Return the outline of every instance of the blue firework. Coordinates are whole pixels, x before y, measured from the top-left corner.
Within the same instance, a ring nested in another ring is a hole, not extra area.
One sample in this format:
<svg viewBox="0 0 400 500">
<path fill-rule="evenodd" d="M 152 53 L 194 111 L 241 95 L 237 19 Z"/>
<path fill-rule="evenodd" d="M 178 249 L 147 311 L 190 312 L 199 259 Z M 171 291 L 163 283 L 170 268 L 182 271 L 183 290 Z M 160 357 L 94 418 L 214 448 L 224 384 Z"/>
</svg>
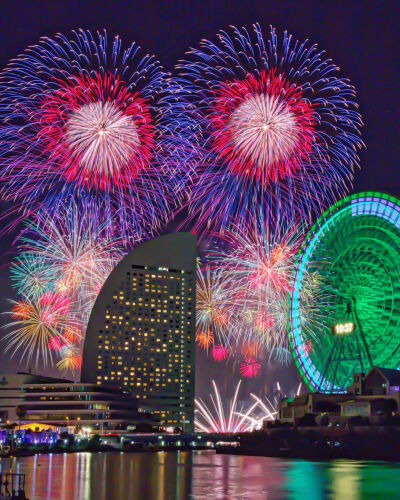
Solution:
<svg viewBox="0 0 400 500">
<path fill-rule="evenodd" d="M 190 205 L 190 218 L 197 230 L 213 227 L 217 229 L 224 227 L 248 212 L 259 213 L 279 223 L 288 222 L 301 218 L 310 220 L 313 215 L 347 192 L 352 182 L 354 171 L 359 164 L 358 152 L 363 145 L 360 136 L 362 121 L 355 98 L 355 89 L 323 51 L 308 41 L 300 42 L 285 32 L 280 38 L 273 27 L 267 35 L 257 23 L 250 29 L 233 27 L 228 31 L 219 31 L 216 41 L 202 40 L 198 47 L 190 50 L 178 66 L 180 84 L 187 90 L 182 105 L 188 116 L 193 142 L 197 144 L 196 171 Z"/>
<path fill-rule="evenodd" d="M 81 30 L 66 35 L 58 34 L 53 38 L 45 37 L 9 63 L 0 76 L 0 153 L 1 199 L 15 202 L 10 212 L 22 218 L 30 211 L 35 211 L 39 205 L 54 210 L 69 196 L 98 206 L 97 211 L 112 233 L 116 228 L 126 242 L 148 235 L 168 221 L 183 193 L 181 146 L 184 142 L 180 127 L 171 118 L 171 112 L 178 88 L 154 56 L 143 53 L 137 44 L 124 45 L 119 37 L 111 38 L 104 32 L 95 34 Z"/>
</svg>

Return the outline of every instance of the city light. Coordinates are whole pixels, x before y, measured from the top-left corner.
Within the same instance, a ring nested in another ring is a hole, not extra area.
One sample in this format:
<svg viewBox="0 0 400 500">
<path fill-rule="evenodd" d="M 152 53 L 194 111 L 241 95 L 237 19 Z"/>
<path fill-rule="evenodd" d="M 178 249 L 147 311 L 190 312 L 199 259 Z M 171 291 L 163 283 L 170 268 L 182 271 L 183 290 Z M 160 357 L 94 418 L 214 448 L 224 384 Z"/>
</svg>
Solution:
<svg viewBox="0 0 400 500">
<path fill-rule="evenodd" d="M 337 335 L 349 334 L 355 331 L 356 326 L 354 322 L 345 322 L 343 323 L 337 323 L 332 326 L 332 332 Z"/>
</svg>

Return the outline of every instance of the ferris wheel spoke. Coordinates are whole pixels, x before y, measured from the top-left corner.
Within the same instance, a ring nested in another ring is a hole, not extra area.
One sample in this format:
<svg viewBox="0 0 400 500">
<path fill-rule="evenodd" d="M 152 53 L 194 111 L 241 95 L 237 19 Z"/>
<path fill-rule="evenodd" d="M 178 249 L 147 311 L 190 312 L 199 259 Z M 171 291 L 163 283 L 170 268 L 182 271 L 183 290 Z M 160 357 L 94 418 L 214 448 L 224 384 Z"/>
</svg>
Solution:
<svg viewBox="0 0 400 500">
<path fill-rule="evenodd" d="M 375 363 L 390 368 L 399 368 L 400 359 L 400 200 L 378 193 L 362 193 L 347 198 L 339 202 L 322 215 L 307 236 L 298 260 L 293 289 L 297 293 L 291 293 L 290 337 L 290 341 L 303 377 L 311 388 L 331 392 L 344 391 L 353 371 L 360 370 L 364 372 Z M 298 304 L 307 290 L 303 285 L 304 276 L 319 276 L 320 293 L 314 293 L 314 301 L 307 317 L 297 316 Z M 354 324 L 348 334 L 338 335 L 334 329 L 334 324 Z M 306 350 L 303 339 L 312 339 L 314 348 Z"/>
</svg>

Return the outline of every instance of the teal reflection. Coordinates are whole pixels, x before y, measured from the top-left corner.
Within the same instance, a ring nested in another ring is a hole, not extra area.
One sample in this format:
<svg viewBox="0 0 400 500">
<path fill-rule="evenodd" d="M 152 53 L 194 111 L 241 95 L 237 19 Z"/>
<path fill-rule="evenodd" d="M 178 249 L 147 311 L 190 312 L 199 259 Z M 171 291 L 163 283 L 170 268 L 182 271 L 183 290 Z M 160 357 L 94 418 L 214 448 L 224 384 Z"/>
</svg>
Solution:
<svg viewBox="0 0 400 500">
<path fill-rule="evenodd" d="M 326 473 L 323 466 L 319 463 L 303 460 L 287 461 L 288 467 L 286 472 L 285 489 L 287 493 L 287 498 L 291 500 L 322 500 L 326 499 L 326 494 L 325 494 L 327 483 Z"/>
</svg>

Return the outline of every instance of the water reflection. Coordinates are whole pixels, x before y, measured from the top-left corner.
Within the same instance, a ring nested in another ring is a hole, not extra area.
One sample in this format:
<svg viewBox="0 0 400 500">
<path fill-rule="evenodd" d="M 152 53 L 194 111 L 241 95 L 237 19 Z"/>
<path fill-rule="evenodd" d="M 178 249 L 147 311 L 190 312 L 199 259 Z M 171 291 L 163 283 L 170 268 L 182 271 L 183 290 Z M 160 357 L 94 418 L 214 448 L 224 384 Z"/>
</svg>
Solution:
<svg viewBox="0 0 400 500">
<path fill-rule="evenodd" d="M 238 499 L 257 499 L 324 500 L 398 499 L 400 488 L 400 464 L 369 463 L 340 460 L 332 462 L 312 462 L 301 460 L 285 460 L 272 458 L 217 455 L 213 452 L 141 453 L 118 453 L 114 453 L 43 455 L 25 458 L 0 460 L 0 467 L 3 473 L 12 466 L 13 471 L 27 473 L 27 496 L 32 500 L 156 500 L 219 499 L 223 500 Z"/>
</svg>

